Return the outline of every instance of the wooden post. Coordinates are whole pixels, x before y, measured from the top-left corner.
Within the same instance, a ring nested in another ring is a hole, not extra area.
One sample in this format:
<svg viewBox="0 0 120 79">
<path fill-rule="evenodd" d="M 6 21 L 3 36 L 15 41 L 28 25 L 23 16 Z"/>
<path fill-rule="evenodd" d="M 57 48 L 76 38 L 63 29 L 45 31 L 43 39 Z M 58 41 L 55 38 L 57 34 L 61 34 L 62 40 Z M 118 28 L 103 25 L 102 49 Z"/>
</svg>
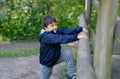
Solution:
<svg viewBox="0 0 120 79">
<path fill-rule="evenodd" d="M 112 59 L 113 48 L 114 44 L 113 46 L 114 35 L 113 37 L 114 33 L 114 29 L 116 21 L 117 12 L 118 4 L 118 0 L 99 0 L 98 18 L 97 27 L 96 33 L 95 46 L 94 64 L 96 74 L 97 78 L 98 79 L 112 79 L 110 78 L 111 74 L 111 69 Z"/>
<path fill-rule="evenodd" d="M 95 76 L 95 74 L 92 67 L 91 62 L 91 58 L 90 54 L 91 56 L 90 52 L 89 41 L 86 39 L 83 39 L 79 40 L 78 46 L 77 61 L 77 79 L 96 79 Z M 80 22 L 79 26 L 83 26 L 84 28 L 88 28 L 87 27 L 84 15 L 82 14 L 80 17 L 80 19 L 79 24 Z"/>
<path fill-rule="evenodd" d="M 92 0 L 86 0 L 85 9 L 85 15 L 87 26 L 89 24 L 91 17 L 92 5 Z"/>
</svg>

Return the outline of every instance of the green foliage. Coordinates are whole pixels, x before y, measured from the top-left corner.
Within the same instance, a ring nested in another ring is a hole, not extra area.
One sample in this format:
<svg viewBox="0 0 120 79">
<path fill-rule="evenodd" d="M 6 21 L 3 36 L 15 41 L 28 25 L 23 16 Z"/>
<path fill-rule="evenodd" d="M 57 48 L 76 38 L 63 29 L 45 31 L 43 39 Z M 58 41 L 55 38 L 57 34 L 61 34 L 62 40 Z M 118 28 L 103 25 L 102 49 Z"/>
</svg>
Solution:
<svg viewBox="0 0 120 79">
<path fill-rule="evenodd" d="M 41 29 L 41 22 L 44 16 L 49 15 L 55 16 L 57 20 L 58 26 L 60 28 L 69 28 L 78 26 L 78 18 L 80 14 L 85 12 L 84 9 L 84 5 L 85 1 L 83 0 L 74 0 L 76 1 L 70 0 L 40 0 L 40 1 L 36 3 L 32 2 L 34 0 L 18 0 L 18 2 L 14 3 L 13 4 L 13 0 L 9 0 L 9 1 L 6 7 L 2 7 L 0 11 L 0 29 L 1 35 L 6 37 L 13 41 L 14 40 L 25 40 L 32 41 L 30 40 L 35 40 L 39 39 L 37 37 Z M 93 10 L 92 17 L 91 25 L 90 29 L 91 28 L 95 29 L 96 25 L 96 14 L 95 10 Z"/>
<path fill-rule="evenodd" d="M 68 77 L 69 77 L 67 73 L 67 69 L 65 65 L 63 69 L 64 70 L 62 70 L 60 75 L 60 79 L 68 79 Z"/>
<path fill-rule="evenodd" d="M 76 0 L 77 1 L 67 0 L 62 1 L 64 0 L 51 0 L 51 3 L 50 4 L 52 5 L 49 13 L 50 14 L 56 17 L 58 22 L 58 26 L 61 28 L 65 28 L 76 27 L 78 24 L 78 17 L 80 14 L 81 13 L 85 12 L 84 11 L 84 1 Z"/>
<path fill-rule="evenodd" d="M 37 39 L 37 35 L 38 35 L 41 28 L 41 21 L 43 17 L 47 15 L 51 15 L 56 17 L 58 22 L 58 27 L 61 28 L 74 27 L 78 25 L 78 23 L 77 19 L 81 12 L 84 12 L 84 1 L 80 1 L 78 0 L 74 1 L 66 0 L 63 1 L 59 0 L 40 0 L 40 2 L 38 2 L 38 6 L 34 7 L 33 4 L 34 3 L 30 0 L 21 0 L 16 3 L 12 3 L 14 2 L 10 0 L 9 1 L 6 7 L 1 8 L 0 13 L 0 28 L 1 35 L 5 36 L 6 37 L 11 39 L 9 40 L 30 40 Z"/>
<path fill-rule="evenodd" d="M 0 24 L 0 28 L 1 28 L 0 30 L 2 35 L 7 37 L 11 39 L 12 40 L 30 40 L 37 39 L 37 36 L 39 32 L 40 28 L 41 16 L 42 18 L 40 11 L 39 12 L 39 7 L 34 8 L 33 6 L 32 8 L 32 2 L 23 0 L 21 0 L 21 1 L 15 4 L 15 5 L 10 2 L 9 2 L 7 7 L 1 9 L 0 14 L 0 19 L 1 17 Z"/>
<path fill-rule="evenodd" d="M 7 37 L 0 35 L 0 44 L 6 43 L 10 42 L 10 38 L 9 40 Z"/>
<path fill-rule="evenodd" d="M 120 15 L 120 0 L 119 1 L 118 12 L 119 17 Z"/>
<path fill-rule="evenodd" d="M 84 6 L 85 0 L 51 0 L 16 0 L 19 1 L 15 3 L 14 0 L 9 0 L 7 4 L 7 6 L 3 5 L 5 3 L 1 2 L 0 3 L 0 22 L 0 34 L 5 37 L 6 37 L 11 40 L 26 40 L 30 41 L 33 40 L 37 40 L 37 36 L 39 33 L 41 29 L 41 22 L 44 16 L 49 15 L 55 16 L 57 19 L 59 29 L 60 28 L 67 28 L 76 27 L 78 24 L 78 18 L 80 14 L 85 12 L 84 10 Z M 93 7 L 92 11 L 92 15 L 91 19 L 90 28 L 94 29 L 96 28 L 97 14 L 96 10 Z M 118 14 L 120 17 L 120 2 L 119 0 L 119 5 Z M 38 2 L 35 2 L 36 1 Z"/>
<path fill-rule="evenodd" d="M 37 48 L 33 48 L 35 49 L 23 49 L 12 52 L 13 51 L 9 52 L 11 51 L 4 52 L 0 52 L 0 58 L 11 58 L 20 57 L 34 55 L 38 55 L 39 53 L 39 49 Z"/>
<path fill-rule="evenodd" d="M 95 30 L 96 29 L 97 19 L 97 12 L 95 8 L 93 6 L 92 8 L 91 18 L 90 27 L 88 28 Z"/>
</svg>

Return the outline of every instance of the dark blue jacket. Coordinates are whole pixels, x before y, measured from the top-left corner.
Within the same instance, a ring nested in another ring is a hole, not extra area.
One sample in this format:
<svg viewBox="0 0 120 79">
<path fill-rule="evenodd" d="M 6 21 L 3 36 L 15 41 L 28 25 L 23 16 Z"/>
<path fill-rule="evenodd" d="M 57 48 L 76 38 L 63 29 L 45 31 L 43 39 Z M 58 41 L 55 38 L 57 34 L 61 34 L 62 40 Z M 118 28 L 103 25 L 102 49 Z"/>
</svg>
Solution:
<svg viewBox="0 0 120 79">
<path fill-rule="evenodd" d="M 53 31 L 45 31 L 44 33 L 40 34 L 39 35 L 40 49 L 40 64 L 44 65 L 48 67 L 53 67 L 53 66 L 57 61 L 59 57 L 61 52 L 61 48 L 60 44 L 63 44 L 71 42 L 78 40 L 77 36 L 79 32 L 83 31 L 82 30 L 82 27 L 75 27 L 77 28 L 62 29 L 56 31 L 58 32 L 54 33 Z"/>
</svg>

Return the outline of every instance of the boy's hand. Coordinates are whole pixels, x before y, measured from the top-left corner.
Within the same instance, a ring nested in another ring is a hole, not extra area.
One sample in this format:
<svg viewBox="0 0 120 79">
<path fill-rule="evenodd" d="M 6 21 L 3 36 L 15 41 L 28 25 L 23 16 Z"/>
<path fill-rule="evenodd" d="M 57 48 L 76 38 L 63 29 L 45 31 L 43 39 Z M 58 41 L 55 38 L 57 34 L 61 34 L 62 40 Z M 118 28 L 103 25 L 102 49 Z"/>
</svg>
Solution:
<svg viewBox="0 0 120 79">
<path fill-rule="evenodd" d="M 83 28 L 83 32 L 89 33 L 87 32 L 89 31 L 85 28 Z"/>
<path fill-rule="evenodd" d="M 84 32 L 83 32 L 79 34 L 78 34 L 77 38 L 80 39 L 89 39 L 88 34 Z"/>
</svg>

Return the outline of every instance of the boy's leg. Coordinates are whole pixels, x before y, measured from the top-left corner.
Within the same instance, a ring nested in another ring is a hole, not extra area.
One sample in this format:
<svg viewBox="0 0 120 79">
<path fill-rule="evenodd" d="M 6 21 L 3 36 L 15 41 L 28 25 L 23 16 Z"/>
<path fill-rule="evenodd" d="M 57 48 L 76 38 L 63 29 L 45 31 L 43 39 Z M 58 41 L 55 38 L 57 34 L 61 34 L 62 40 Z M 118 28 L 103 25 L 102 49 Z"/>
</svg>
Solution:
<svg viewBox="0 0 120 79">
<path fill-rule="evenodd" d="M 75 73 L 75 68 L 74 63 L 73 56 L 72 52 L 68 50 L 64 50 L 63 52 L 62 50 L 60 57 L 57 62 L 56 64 L 58 64 L 62 62 L 65 62 L 67 67 L 67 69 L 69 76 L 73 76 Z"/>
<path fill-rule="evenodd" d="M 40 79 L 50 79 L 50 77 L 52 73 L 52 67 L 47 67 L 43 65 L 40 64 Z"/>
</svg>

